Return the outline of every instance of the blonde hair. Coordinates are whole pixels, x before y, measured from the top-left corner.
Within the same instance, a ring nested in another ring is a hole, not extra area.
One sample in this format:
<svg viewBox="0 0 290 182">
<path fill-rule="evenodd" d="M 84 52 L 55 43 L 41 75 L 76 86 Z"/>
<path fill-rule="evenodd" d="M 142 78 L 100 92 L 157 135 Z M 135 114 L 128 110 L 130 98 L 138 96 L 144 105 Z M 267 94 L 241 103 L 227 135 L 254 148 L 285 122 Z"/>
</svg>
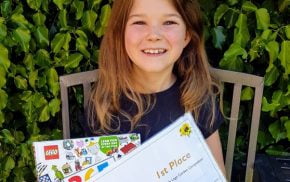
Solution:
<svg viewBox="0 0 290 182">
<path fill-rule="evenodd" d="M 151 108 L 154 103 L 154 99 L 149 96 L 145 98 L 141 94 L 134 91 L 134 83 L 132 79 L 132 63 L 129 58 L 125 49 L 124 37 L 127 20 L 133 5 L 133 0 L 115 0 L 113 6 L 109 23 L 101 44 L 99 60 L 99 71 L 97 81 L 91 97 L 91 101 L 89 105 L 89 125 L 92 131 L 96 134 L 115 132 L 119 130 L 120 126 L 112 128 L 112 121 L 114 114 L 119 113 L 125 116 L 131 123 L 131 131 L 136 126 L 143 115 Z M 200 9 L 197 0 L 171 0 L 186 24 L 187 30 L 191 38 L 190 42 L 183 51 L 180 57 L 175 64 L 173 70 L 177 77 L 181 79 L 181 83 L 180 87 L 181 95 L 180 103 L 184 108 L 186 112 L 192 112 L 198 121 L 200 109 L 209 100 L 211 111 L 208 116 L 208 120 L 212 123 L 215 117 L 215 95 L 214 88 L 217 84 L 213 80 L 210 74 L 208 62 L 204 46 L 203 31 L 203 27 Z M 120 103 L 120 99 L 125 96 L 137 105 L 137 114 L 132 116 L 125 111 L 121 110 Z"/>
</svg>

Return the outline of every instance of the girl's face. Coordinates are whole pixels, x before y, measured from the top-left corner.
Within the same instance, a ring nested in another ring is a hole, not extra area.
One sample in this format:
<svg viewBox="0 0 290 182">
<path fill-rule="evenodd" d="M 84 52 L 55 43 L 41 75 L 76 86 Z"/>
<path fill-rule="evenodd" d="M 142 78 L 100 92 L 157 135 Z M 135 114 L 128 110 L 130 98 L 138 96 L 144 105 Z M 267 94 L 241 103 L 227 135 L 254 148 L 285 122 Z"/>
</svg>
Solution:
<svg viewBox="0 0 290 182">
<path fill-rule="evenodd" d="M 171 0 L 135 0 L 126 25 L 125 32 L 125 47 L 128 55 L 133 63 L 133 68 L 135 72 L 139 73 L 138 75 L 150 74 L 154 73 L 171 75 L 174 64 L 178 59 L 186 46 L 190 40 L 190 38 L 187 34 L 185 24 L 181 16 L 175 8 Z"/>
</svg>

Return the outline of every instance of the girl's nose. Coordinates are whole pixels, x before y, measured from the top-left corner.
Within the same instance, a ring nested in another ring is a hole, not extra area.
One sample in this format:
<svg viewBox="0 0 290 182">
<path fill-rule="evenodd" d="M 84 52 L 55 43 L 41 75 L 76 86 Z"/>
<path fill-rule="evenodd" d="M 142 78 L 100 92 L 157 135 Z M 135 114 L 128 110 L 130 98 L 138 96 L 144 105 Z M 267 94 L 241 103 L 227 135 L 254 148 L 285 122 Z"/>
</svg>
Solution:
<svg viewBox="0 0 290 182">
<path fill-rule="evenodd" d="M 161 40 L 162 36 L 162 34 L 160 28 L 156 26 L 152 27 L 150 27 L 149 32 L 147 38 L 147 40 L 152 41 L 156 41 Z"/>
</svg>

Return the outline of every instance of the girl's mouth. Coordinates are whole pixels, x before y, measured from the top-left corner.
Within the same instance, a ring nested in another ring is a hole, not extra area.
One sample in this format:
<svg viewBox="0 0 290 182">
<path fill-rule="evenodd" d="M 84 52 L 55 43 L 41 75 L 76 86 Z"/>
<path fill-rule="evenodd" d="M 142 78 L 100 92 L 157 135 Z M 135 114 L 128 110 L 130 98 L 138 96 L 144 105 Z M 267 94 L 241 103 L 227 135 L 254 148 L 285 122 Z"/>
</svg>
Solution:
<svg viewBox="0 0 290 182">
<path fill-rule="evenodd" d="M 167 52 L 167 50 L 162 48 L 153 48 L 151 49 L 146 49 L 142 50 L 142 52 L 148 55 L 156 55 L 165 54 L 163 53 Z"/>
</svg>

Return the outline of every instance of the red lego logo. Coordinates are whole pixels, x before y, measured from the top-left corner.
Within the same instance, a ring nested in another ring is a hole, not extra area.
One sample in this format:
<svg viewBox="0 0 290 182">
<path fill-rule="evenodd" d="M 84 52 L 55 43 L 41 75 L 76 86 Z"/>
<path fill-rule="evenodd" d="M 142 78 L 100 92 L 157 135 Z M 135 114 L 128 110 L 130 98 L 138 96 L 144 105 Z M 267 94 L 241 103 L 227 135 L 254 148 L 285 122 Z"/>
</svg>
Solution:
<svg viewBox="0 0 290 182">
<path fill-rule="evenodd" d="M 59 159 L 59 152 L 58 145 L 53 145 L 49 146 L 44 146 L 45 160 Z"/>
</svg>

